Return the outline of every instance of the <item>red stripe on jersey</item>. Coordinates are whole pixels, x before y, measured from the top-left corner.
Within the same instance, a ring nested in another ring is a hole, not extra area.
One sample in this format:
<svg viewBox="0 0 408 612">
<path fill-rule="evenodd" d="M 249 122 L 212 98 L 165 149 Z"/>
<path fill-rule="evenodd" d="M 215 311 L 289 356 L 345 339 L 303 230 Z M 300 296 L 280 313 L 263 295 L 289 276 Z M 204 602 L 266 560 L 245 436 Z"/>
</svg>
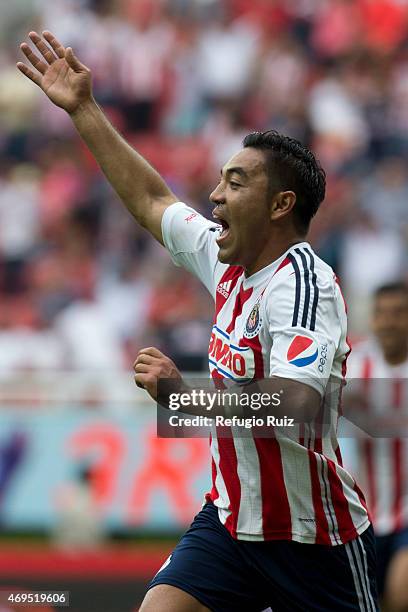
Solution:
<svg viewBox="0 0 408 612">
<path fill-rule="evenodd" d="M 373 440 L 369 439 L 361 441 L 361 452 L 363 453 L 366 467 L 366 474 L 370 513 L 373 521 L 375 522 L 377 506 L 377 495 L 375 475 Z M 369 392 L 372 373 L 372 360 L 368 356 L 364 359 L 361 373 L 363 398 L 364 402 L 364 409 L 367 410 L 369 406 Z"/>
<path fill-rule="evenodd" d="M 370 358 L 366 357 L 364 360 L 363 365 L 361 377 L 363 382 L 363 392 L 365 396 L 365 401 L 367 407 L 368 405 L 368 393 L 370 385 L 370 380 L 372 376 L 372 363 Z"/>
<path fill-rule="evenodd" d="M 266 537 L 277 533 L 286 534 L 290 540 L 292 528 L 290 508 L 286 490 L 283 470 L 282 459 L 279 444 L 276 439 L 266 438 L 254 438 L 255 445 L 258 453 L 260 469 L 261 483 L 263 531 Z"/>
<path fill-rule="evenodd" d="M 280 446 L 275 438 L 254 438 L 259 460 L 261 481 L 262 511 L 263 532 L 266 537 L 278 533 L 287 534 L 290 539 L 292 530 L 290 507 L 285 484 Z M 241 346 L 250 346 L 253 351 L 255 363 L 255 379 L 262 379 L 264 375 L 264 368 L 262 348 L 258 335 L 253 338 L 243 338 L 239 341 Z"/>
<path fill-rule="evenodd" d="M 353 489 L 357 495 L 361 504 L 367 512 L 368 513 L 370 522 L 371 522 L 371 517 L 367 507 L 367 504 L 363 493 L 355 481 L 354 480 L 354 484 Z M 340 466 L 343 467 L 343 463 L 340 449 L 339 445 L 335 451 L 336 457 Z"/>
<path fill-rule="evenodd" d="M 395 409 L 399 411 L 402 407 L 403 387 L 401 379 L 395 379 L 393 383 L 392 396 L 392 404 Z"/>
<path fill-rule="evenodd" d="M 403 451 L 401 438 L 392 440 L 392 444 L 394 471 L 394 480 L 395 486 L 394 490 L 393 511 L 394 524 L 393 531 L 399 531 L 402 527 L 402 497 L 403 489 L 402 485 L 403 473 Z"/>
<path fill-rule="evenodd" d="M 365 463 L 367 472 L 366 476 L 367 480 L 367 484 L 370 512 L 374 523 L 376 519 L 377 502 L 376 485 L 374 475 L 373 443 L 371 439 L 367 439 L 362 441 L 362 451 L 364 455 Z"/>
<path fill-rule="evenodd" d="M 354 482 L 353 490 L 356 493 L 358 497 L 360 502 L 367 512 L 370 521 L 371 523 L 371 517 L 367 507 L 367 504 L 363 493 L 355 481 Z M 336 456 L 338 463 L 342 468 L 343 466 L 343 462 L 341 453 L 340 446 L 338 445 L 335 451 Z"/>
<path fill-rule="evenodd" d="M 223 427 L 217 427 L 217 432 L 221 431 L 221 436 L 217 435 L 220 458 L 219 466 L 223 478 L 230 502 L 229 509 L 231 512 L 224 525 L 235 539 L 237 536 L 237 528 L 238 514 L 241 498 L 241 486 L 238 474 L 238 463 L 234 441 L 232 435 L 231 428 Z"/>
<path fill-rule="evenodd" d="M 354 480 L 354 484 L 353 489 L 357 495 L 359 499 L 360 502 L 367 512 L 369 516 L 371 522 L 371 518 L 368 511 L 366 501 L 363 493 L 355 481 Z M 338 463 L 342 468 L 343 466 L 343 462 L 341 453 L 340 446 L 338 445 L 335 451 L 336 456 Z"/>
<path fill-rule="evenodd" d="M 273 275 L 274 276 L 283 268 L 287 265 L 291 263 L 291 260 L 287 257 L 285 257 L 285 258 L 281 263 L 276 270 Z"/>
<path fill-rule="evenodd" d="M 357 537 L 357 532 L 352 519 L 349 507 L 349 504 L 344 494 L 342 482 L 337 472 L 335 462 L 326 458 L 328 469 L 328 477 L 330 488 L 332 501 L 336 516 L 338 525 L 338 533 L 343 543 L 348 541 Z"/>
<path fill-rule="evenodd" d="M 247 346 L 251 348 L 253 352 L 254 356 L 255 371 L 254 378 L 257 379 L 264 379 L 264 365 L 262 352 L 262 348 L 258 336 L 252 338 L 248 338 L 244 337 L 239 340 L 239 346 L 245 347 Z"/>
<path fill-rule="evenodd" d="M 211 492 L 205 495 L 206 501 L 214 501 L 219 498 L 219 494 L 216 485 L 217 470 L 215 462 L 212 456 L 211 461 L 212 483 L 212 487 Z M 210 445 L 210 449 L 211 448 L 212 438 L 212 434 L 210 433 L 209 441 Z"/>
<path fill-rule="evenodd" d="M 341 467 L 343 467 L 343 463 L 340 446 L 338 445 L 336 449 L 335 448 L 335 453 L 338 463 Z"/>
<path fill-rule="evenodd" d="M 324 511 L 323 504 L 320 481 L 318 473 L 317 459 L 315 453 L 309 449 L 309 460 L 312 495 L 312 499 L 316 522 L 316 544 L 332 545 L 328 534 L 329 530 L 327 519 Z"/>
<path fill-rule="evenodd" d="M 241 315 L 244 304 L 249 299 L 253 292 L 253 288 L 251 287 L 246 290 L 243 288 L 243 284 L 241 284 L 235 303 L 232 316 L 232 319 L 226 330 L 227 333 L 230 333 L 234 328 L 237 317 Z"/>
<path fill-rule="evenodd" d="M 230 427 L 217 427 L 217 432 L 221 432 L 223 437 L 217 435 L 218 448 L 220 460 L 218 468 L 220 472 L 226 488 L 230 503 L 228 508 L 231 512 L 225 524 L 233 537 L 236 537 L 236 530 L 238 514 L 238 510 L 241 496 L 241 487 L 237 469 L 237 458 Z M 214 468 L 212 472 L 212 488 L 211 493 L 206 495 L 206 499 L 214 501 L 218 498 L 219 494 L 215 484 L 215 480 L 217 473 L 217 467 L 213 459 Z M 224 388 L 223 376 L 215 370 L 212 373 L 216 388 Z"/>
<path fill-rule="evenodd" d="M 403 526 L 402 519 L 402 514 L 403 510 L 402 506 L 403 486 L 404 471 L 403 460 L 403 444 L 401 439 L 396 438 L 392 443 L 395 482 L 393 506 L 394 524 L 394 531 L 400 530 Z M 393 396 L 392 401 L 393 408 L 399 411 L 402 406 L 402 382 L 400 379 L 396 379 L 393 383 L 392 392 Z"/>
<path fill-rule="evenodd" d="M 229 281 L 231 281 L 231 285 L 229 291 L 230 295 L 238 280 L 243 272 L 243 268 L 240 266 L 229 266 L 221 278 L 217 286 L 217 287 L 222 283 Z M 215 295 L 215 319 L 227 300 L 229 296 L 227 297 L 216 290 Z"/>
<path fill-rule="evenodd" d="M 361 376 L 362 392 L 362 408 L 367 412 L 370 408 L 370 399 L 369 395 L 371 383 L 373 365 L 370 357 L 366 356 L 363 361 L 362 368 Z"/>
</svg>

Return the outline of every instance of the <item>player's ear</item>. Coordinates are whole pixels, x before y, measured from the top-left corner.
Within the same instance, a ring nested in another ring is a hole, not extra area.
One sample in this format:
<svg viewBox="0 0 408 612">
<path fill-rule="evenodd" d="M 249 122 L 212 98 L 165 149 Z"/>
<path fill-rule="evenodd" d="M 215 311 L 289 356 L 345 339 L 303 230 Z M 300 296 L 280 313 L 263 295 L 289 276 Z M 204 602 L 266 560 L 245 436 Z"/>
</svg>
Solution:
<svg viewBox="0 0 408 612">
<path fill-rule="evenodd" d="M 291 212 L 296 202 L 296 194 L 292 191 L 283 191 L 275 194 L 272 200 L 270 212 L 271 220 L 275 221 L 280 219 L 285 216 Z"/>
</svg>

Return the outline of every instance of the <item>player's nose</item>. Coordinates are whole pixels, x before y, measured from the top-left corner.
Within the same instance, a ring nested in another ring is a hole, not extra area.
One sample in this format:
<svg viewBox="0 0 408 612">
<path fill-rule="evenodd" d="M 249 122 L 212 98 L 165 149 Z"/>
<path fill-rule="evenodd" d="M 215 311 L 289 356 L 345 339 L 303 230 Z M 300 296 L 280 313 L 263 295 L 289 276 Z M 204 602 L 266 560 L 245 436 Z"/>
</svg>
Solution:
<svg viewBox="0 0 408 612">
<path fill-rule="evenodd" d="M 217 205 L 225 203 L 225 189 L 220 186 L 222 185 L 218 185 L 212 192 L 209 197 L 211 203 Z"/>
</svg>

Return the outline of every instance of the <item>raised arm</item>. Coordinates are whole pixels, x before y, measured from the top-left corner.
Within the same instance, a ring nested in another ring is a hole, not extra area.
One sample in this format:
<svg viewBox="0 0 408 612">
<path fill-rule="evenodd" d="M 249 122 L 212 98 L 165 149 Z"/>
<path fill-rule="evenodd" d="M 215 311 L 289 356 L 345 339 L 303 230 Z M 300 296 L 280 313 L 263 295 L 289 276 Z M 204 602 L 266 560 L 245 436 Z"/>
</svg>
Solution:
<svg viewBox="0 0 408 612">
<path fill-rule="evenodd" d="M 39 52 L 37 56 L 26 43 L 21 43 L 21 49 L 31 64 L 32 68 L 21 62 L 17 63 L 18 70 L 40 87 L 52 102 L 68 113 L 81 137 L 87 145 L 110 183 L 137 222 L 147 229 L 162 244 L 161 220 L 165 209 L 177 200 L 160 175 L 124 139 L 113 127 L 93 98 L 91 71 L 76 58 L 71 48 L 65 48 L 50 32 L 45 31 L 42 38 L 35 32 L 30 32 L 29 37 Z"/>
</svg>

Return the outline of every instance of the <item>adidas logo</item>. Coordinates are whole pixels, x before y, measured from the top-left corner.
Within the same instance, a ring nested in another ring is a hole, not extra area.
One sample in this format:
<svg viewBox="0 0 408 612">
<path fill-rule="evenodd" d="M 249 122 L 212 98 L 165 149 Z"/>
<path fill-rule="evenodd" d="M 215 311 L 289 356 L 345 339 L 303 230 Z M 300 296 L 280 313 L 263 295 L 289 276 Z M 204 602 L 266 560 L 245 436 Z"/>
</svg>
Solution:
<svg viewBox="0 0 408 612">
<path fill-rule="evenodd" d="M 217 292 L 219 292 L 223 297 L 228 298 L 231 286 L 232 281 L 231 280 L 219 284 L 217 287 Z"/>
</svg>

